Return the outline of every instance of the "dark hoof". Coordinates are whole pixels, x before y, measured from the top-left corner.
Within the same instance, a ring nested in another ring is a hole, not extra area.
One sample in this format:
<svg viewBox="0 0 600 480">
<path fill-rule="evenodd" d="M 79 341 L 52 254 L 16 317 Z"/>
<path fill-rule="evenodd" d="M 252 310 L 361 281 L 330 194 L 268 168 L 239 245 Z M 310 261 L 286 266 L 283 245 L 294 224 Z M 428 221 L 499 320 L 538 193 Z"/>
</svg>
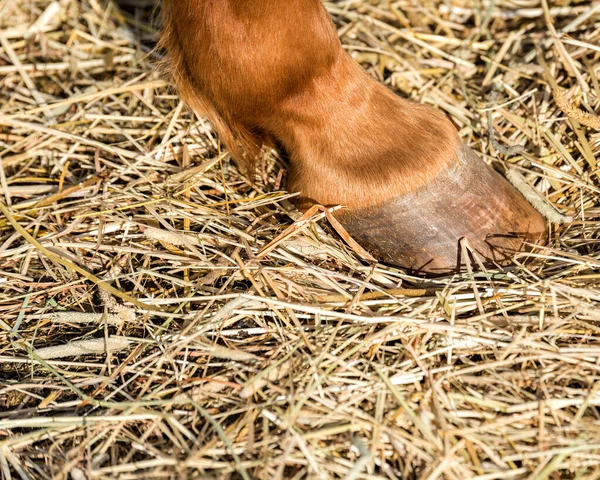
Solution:
<svg viewBox="0 0 600 480">
<path fill-rule="evenodd" d="M 416 273 L 445 274 L 459 271 L 465 263 L 461 250 L 460 241 L 466 239 L 471 248 L 487 261 L 503 265 L 509 263 L 512 256 L 523 249 L 524 242 L 541 243 L 546 239 L 546 223 L 543 218 L 514 187 L 476 155 L 470 148 L 463 146 L 458 153 L 456 163 L 441 173 L 429 186 L 395 198 L 379 206 L 366 209 L 346 211 L 340 219 L 341 223 L 359 244 L 380 260 L 406 268 Z"/>
</svg>

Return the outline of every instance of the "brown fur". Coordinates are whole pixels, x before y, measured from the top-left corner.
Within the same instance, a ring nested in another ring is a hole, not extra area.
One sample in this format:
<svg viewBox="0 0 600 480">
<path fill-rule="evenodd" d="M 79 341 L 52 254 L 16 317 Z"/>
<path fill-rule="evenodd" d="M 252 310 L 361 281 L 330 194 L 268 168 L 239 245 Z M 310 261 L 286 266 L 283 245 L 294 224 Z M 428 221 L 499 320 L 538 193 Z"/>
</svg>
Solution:
<svg viewBox="0 0 600 480">
<path fill-rule="evenodd" d="M 169 50 L 171 74 L 183 97 L 195 111 L 208 116 L 233 156 L 242 167 L 251 171 L 264 143 L 274 141 L 285 149 L 290 159 L 289 191 L 300 191 L 304 209 L 315 202 L 325 205 L 339 204 L 354 208 L 370 207 L 425 185 L 454 160 L 460 143 L 454 126 L 441 114 L 430 108 L 399 98 L 366 74 L 342 48 L 334 27 L 320 0 L 163 0 L 164 30 L 161 44 Z"/>
</svg>

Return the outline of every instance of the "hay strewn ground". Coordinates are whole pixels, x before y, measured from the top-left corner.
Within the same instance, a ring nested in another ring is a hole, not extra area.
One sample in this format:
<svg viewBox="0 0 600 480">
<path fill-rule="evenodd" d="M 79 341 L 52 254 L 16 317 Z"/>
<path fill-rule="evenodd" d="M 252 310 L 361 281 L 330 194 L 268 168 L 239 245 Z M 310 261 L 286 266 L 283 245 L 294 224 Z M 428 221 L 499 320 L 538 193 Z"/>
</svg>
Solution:
<svg viewBox="0 0 600 480">
<path fill-rule="evenodd" d="M 600 105 L 600 3 L 559 0 L 546 5 L 534 0 L 344 1 L 329 5 L 345 45 L 371 73 L 400 93 L 442 109 L 455 121 L 464 139 L 488 159 L 511 165 L 572 222 L 551 228 L 552 246 L 515 258 L 514 267 L 424 282 L 386 265 L 367 266 L 333 233 L 322 213 L 259 260 L 256 254 L 298 218 L 285 191 L 285 165 L 270 154 L 253 184 L 237 172 L 208 124 L 193 115 L 152 68 L 154 61 L 136 39 L 154 34 L 136 19 L 99 0 L 0 0 L 0 470 L 4 478 L 322 478 L 487 479 L 600 478 L 600 281 L 599 132 L 593 128 Z M 508 158 L 488 139 L 487 111 L 491 111 L 497 141 L 502 145 L 524 144 L 527 150 Z"/>
</svg>

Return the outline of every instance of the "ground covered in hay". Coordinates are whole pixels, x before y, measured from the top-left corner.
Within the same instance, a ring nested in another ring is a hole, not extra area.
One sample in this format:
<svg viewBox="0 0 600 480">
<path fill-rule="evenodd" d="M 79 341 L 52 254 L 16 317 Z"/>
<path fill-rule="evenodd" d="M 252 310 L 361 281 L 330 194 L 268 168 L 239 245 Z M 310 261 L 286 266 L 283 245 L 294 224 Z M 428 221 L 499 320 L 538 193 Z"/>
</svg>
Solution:
<svg viewBox="0 0 600 480">
<path fill-rule="evenodd" d="M 300 224 L 285 186 L 285 161 L 269 152 L 253 183 L 237 171 L 208 123 L 192 114 L 154 68 L 161 53 L 148 55 L 155 33 L 145 19 L 150 9 L 128 8 L 125 14 L 101 0 L 0 0 L 0 471 L 6 479 L 181 478 L 292 478 L 487 479 L 600 478 L 600 234 L 599 120 L 593 113 L 600 110 L 600 5 L 592 2 L 519 0 L 342 1 L 328 4 L 346 48 L 375 76 L 401 94 L 437 107 L 452 118 L 465 141 L 498 167 L 519 173 L 547 202 L 559 224 L 551 226 L 551 245 L 514 258 L 513 266 L 424 281 L 391 266 L 366 264 L 340 239 L 321 211 Z M 524 145 L 524 151 L 506 151 L 511 145 Z"/>
</svg>

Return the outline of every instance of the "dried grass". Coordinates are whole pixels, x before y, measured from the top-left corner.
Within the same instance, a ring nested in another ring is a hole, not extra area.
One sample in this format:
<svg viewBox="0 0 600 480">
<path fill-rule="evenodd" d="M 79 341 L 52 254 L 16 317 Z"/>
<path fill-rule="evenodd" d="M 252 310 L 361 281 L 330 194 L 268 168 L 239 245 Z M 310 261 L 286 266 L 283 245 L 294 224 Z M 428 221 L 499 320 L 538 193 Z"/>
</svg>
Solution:
<svg viewBox="0 0 600 480">
<path fill-rule="evenodd" d="M 254 183 L 238 174 L 206 121 L 195 117 L 156 73 L 147 47 L 154 34 L 142 15 L 128 16 L 99 0 L 0 0 L 0 341 L 0 470 L 4 478 L 320 478 L 489 479 L 600 478 L 600 280 L 599 133 L 590 127 L 600 107 L 600 9 L 597 3 L 564 0 L 426 1 L 342 1 L 329 5 L 346 48 L 374 75 L 399 92 L 445 111 L 456 123 L 463 138 L 489 160 L 516 171 L 572 223 L 551 226 L 551 246 L 515 257 L 513 267 L 423 281 L 387 265 L 368 265 L 339 238 L 322 211 L 290 229 L 299 216 L 285 191 L 285 164 L 270 152 Z M 494 149 L 487 133 L 486 111 L 491 111 L 497 140 L 503 145 L 525 145 L 525 150 L 508 159 Z M 74 355 L 51 359 L 39 354 L 61 345 Z"/>
</svg>

